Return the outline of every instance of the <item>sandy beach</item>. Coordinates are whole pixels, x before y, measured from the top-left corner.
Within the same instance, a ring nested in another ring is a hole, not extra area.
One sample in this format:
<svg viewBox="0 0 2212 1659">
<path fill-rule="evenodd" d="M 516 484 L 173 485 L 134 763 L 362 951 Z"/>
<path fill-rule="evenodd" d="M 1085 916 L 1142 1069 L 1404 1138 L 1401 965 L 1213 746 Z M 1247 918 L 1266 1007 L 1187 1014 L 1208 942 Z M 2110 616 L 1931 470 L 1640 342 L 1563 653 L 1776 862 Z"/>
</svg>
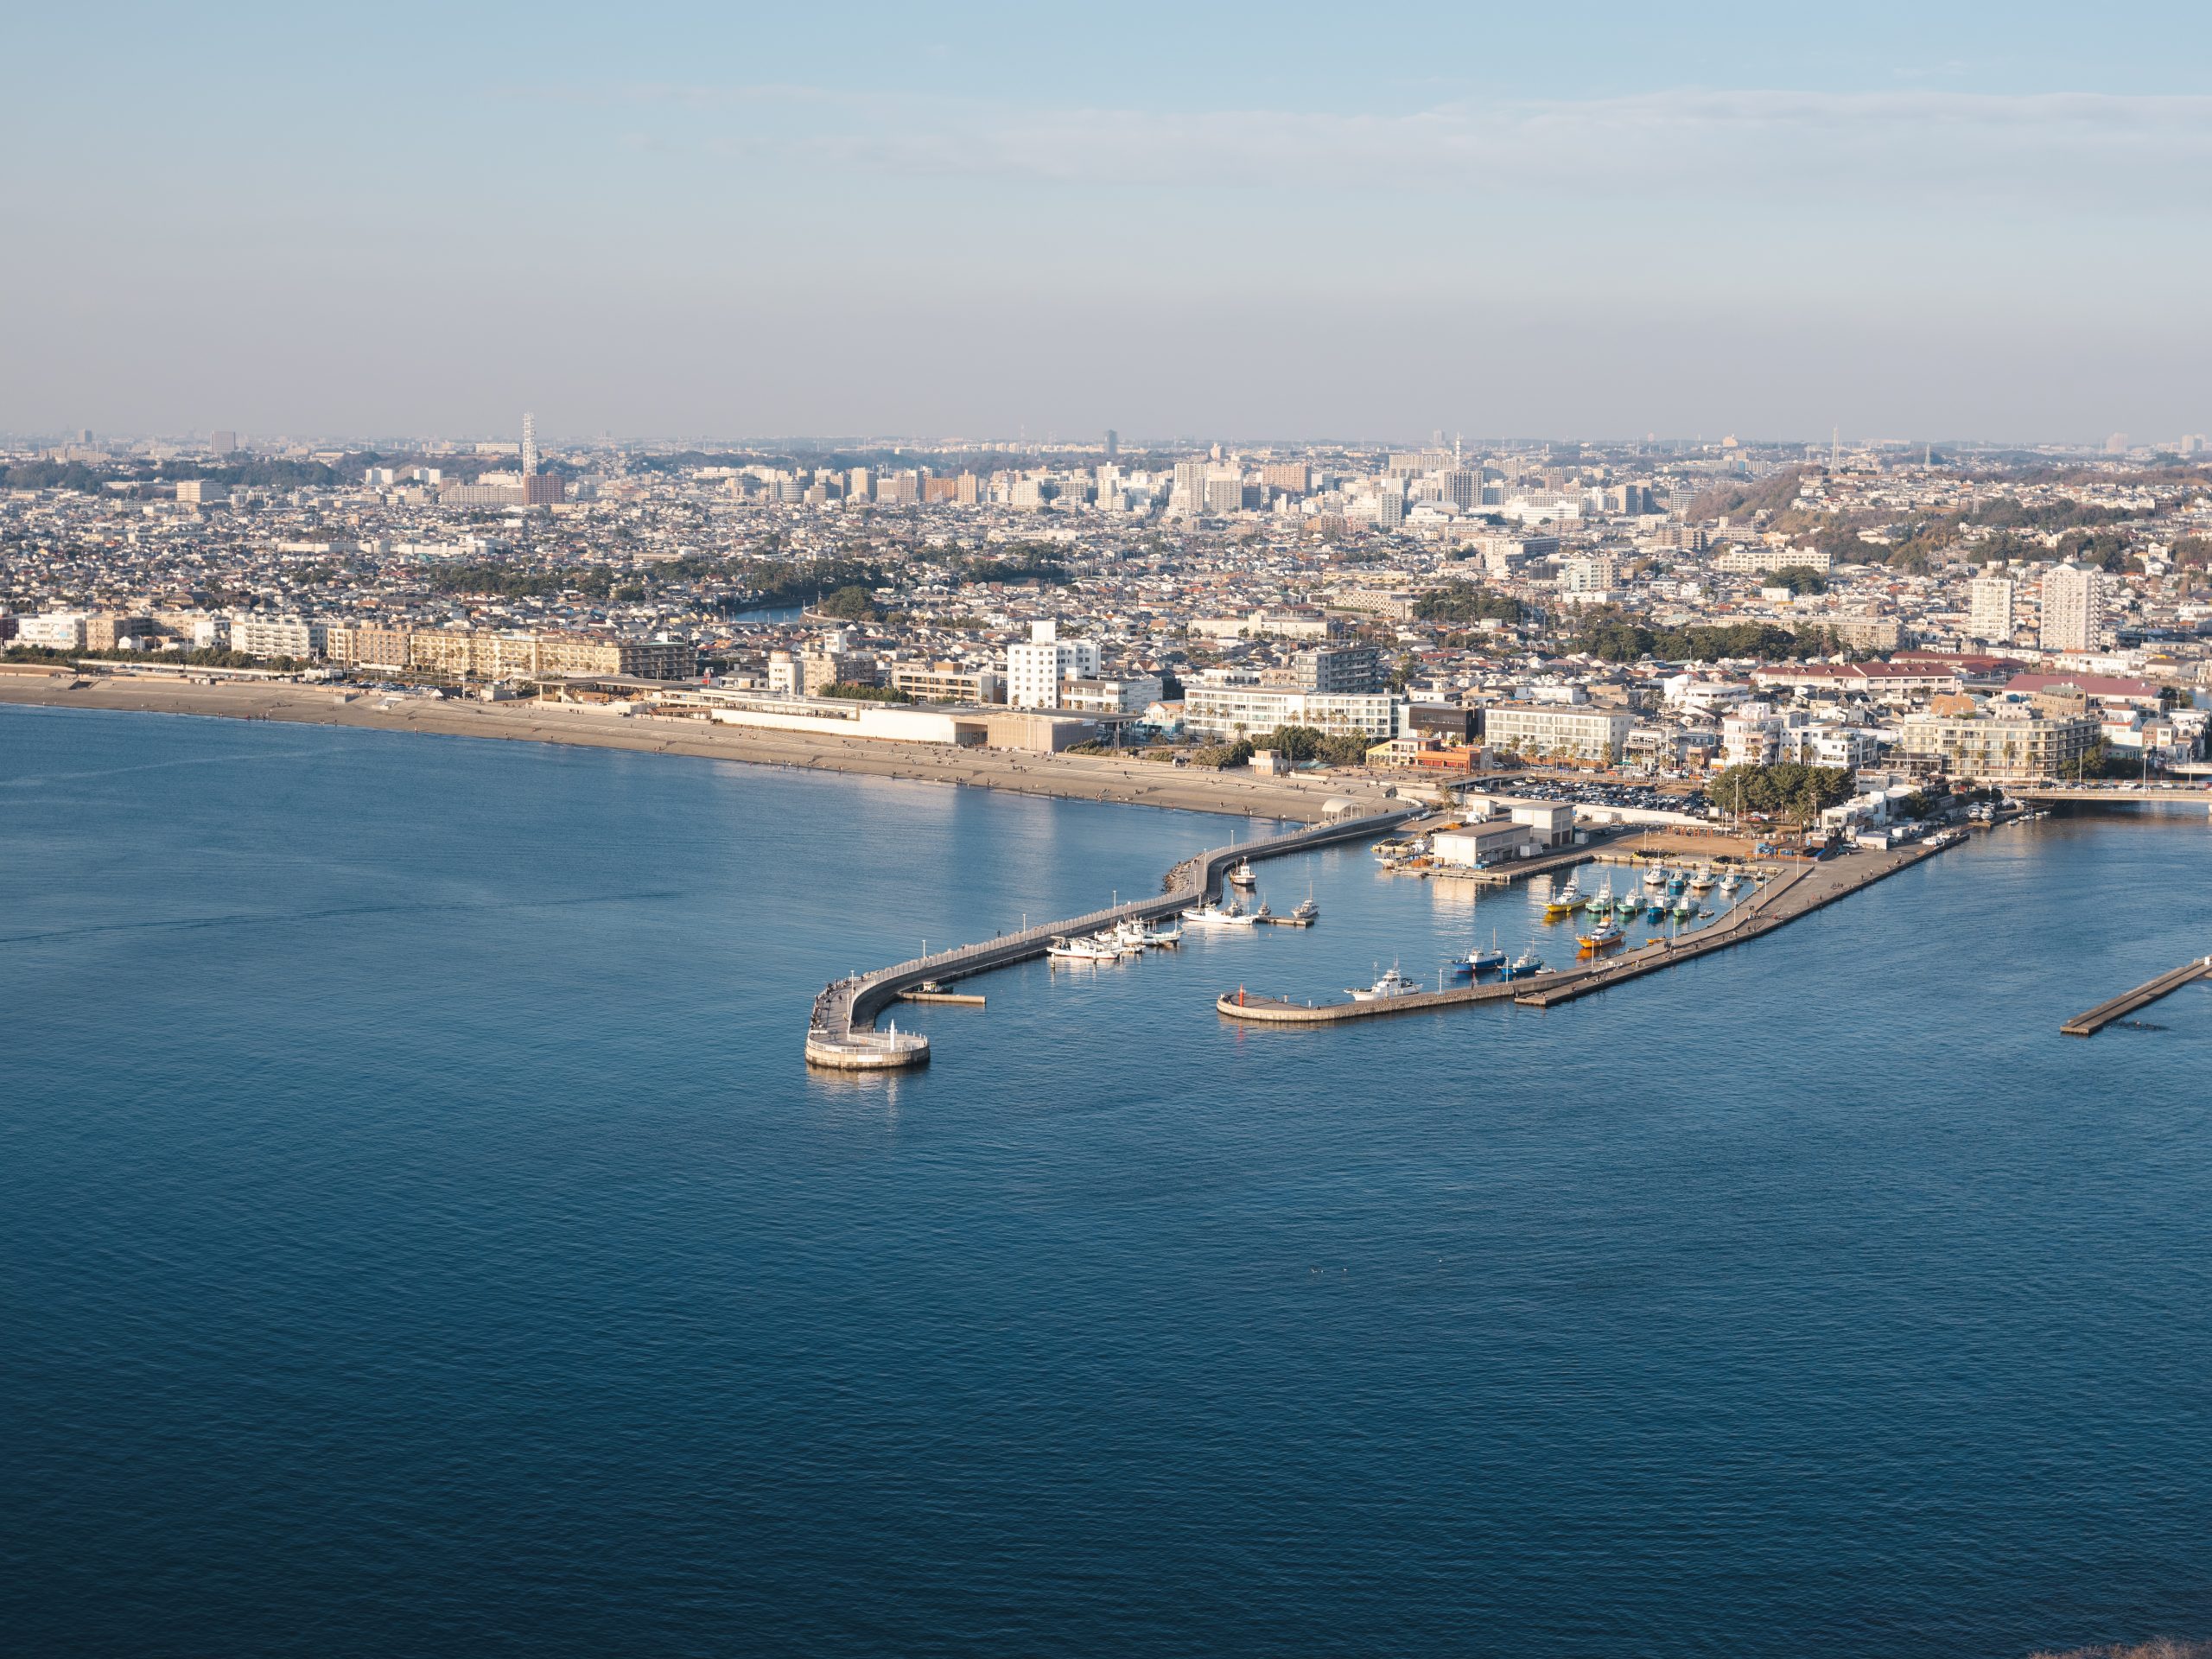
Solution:
<svg viewBox="0 0 2212 1659">
<path fill-rule="evenodd" d="M 212 683 L 116 677 L 73 683 L 67 676 L 0 672 L 0 703 L 111 709 L 423 732 L 467 737 L 570 744 L 937 782 L 1064 798 L 1120 802 L 1272 818 L 1317 820 L 1328 800 L 1343 796 L 1379 810 L 1388 804 L 1383 784 L 1343 777 L 1267 778 L 1242 770 L 1222 772 L 1109 756 L 1053 755 L 762 731 L 677 718 L 613 714 L 521 701 L 495 703 L 355 693 L 346 701 L 334 688 L 294 683 Z"/>
</svg>

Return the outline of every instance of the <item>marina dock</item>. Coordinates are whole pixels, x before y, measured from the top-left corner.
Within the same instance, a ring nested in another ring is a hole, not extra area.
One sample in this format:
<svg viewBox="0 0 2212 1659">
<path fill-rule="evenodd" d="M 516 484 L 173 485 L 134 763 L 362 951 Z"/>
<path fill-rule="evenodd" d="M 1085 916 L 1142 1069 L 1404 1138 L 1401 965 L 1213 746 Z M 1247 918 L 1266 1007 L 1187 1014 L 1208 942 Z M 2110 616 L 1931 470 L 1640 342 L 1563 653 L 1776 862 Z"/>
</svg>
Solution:
<svg viewBox="0 0 2212 1659">
<path fill-rule="evenodd" d="M 1217 998 L 1217 1011 L 1231 1019 L 1261 1023 L 1320 1024 L 1507 1000 L 1522 1007 L 1546 1008 L 1754 938 L 1934 855 L 1937 848 L 1922 845 L 1882 853 L 1863 852 L 1786 870 L 1756 897 L 1739 905 L 1710 928 L 1603 958 L 1582 959 L 1573 968 L 1543 973 L 1522 981 L 1497 982 L 1372 1001 L 1315 1003 L 1260 995 L 1243 988 Z"/>
<path fill-rule="evenodd" d="M 2212 956 L 2194 959 L 2078 1015 L 2061 1027 L 2062 1034 L 2084 1038 L 2094 1036 L 2106 1026 L 2152 1004 L 2192 982 L 2212 976 Z"/>
<path fill-rule="evenodd" d="M 1417 815 L 1415 808 L 1333 821 L 1268 837 L 1211 849 L 1180 861 L 1164 877 L 1160 896 L 1115 906 L 832 982 L 815 1000 L 804 1049 L 807 1063 L 827 1069 L 860 1071 L 904 1069 L 928 1063 L 929 1040 L 918 1033 L 876 1031 L 874 1022 L 881 1009 L 928 983 L 939 999 L 942 987 L 954 980 L 1046 955 L 1054 938 L 1094 933 L 1125 920 L 1156 921 L 1211 899 L 1219 891 L 1225 871 L 1240 860 L 1258 861 L 1382 835 Z"/>
</svg>

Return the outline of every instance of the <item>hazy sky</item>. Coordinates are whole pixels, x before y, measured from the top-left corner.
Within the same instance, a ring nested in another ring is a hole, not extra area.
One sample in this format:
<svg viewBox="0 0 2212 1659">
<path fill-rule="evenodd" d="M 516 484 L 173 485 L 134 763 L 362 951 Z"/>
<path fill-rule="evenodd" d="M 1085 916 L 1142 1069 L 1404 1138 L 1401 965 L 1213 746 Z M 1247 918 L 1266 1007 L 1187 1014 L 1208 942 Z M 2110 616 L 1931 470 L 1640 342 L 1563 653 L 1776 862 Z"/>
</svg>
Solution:
<svg viewBox="0 0 2212 1659">
<path fill-rule="evenodd" d="M 528 406 L 552 436 L 793 434 L 1351 435 L 1700 433 L 2083 439 L 2212 429 L 2212 22 L 2194 5 L 1334 5 L 565 6 L 50 6 L 15 11 L 0 57 L 0 116 L 14 196 L 0 271 L 0 428 L 359 435 L 507 431 Z"/>
</svg>

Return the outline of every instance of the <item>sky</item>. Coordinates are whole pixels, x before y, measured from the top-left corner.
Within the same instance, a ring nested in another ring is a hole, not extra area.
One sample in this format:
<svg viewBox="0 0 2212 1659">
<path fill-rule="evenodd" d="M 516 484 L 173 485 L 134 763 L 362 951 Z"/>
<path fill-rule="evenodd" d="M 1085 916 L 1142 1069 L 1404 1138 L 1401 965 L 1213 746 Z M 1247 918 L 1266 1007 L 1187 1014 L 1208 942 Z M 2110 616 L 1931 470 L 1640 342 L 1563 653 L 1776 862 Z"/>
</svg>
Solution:
<svg viewBox="0 0 2212 1659">
<path fill-rule="evenodd" d="M 514 434 L 527 407 L 550 439 L 827 436 L 1290 439 L 1644 435 L 2087 442 L 2212 430 L 2212 13 L 2201 5 L 815 5 L 450 6 L 103 5 L 18 11 L 0 57 L 0 126 L 15 199 L 0 256 L 0 430 L 363 437 Z"/>
</svg>

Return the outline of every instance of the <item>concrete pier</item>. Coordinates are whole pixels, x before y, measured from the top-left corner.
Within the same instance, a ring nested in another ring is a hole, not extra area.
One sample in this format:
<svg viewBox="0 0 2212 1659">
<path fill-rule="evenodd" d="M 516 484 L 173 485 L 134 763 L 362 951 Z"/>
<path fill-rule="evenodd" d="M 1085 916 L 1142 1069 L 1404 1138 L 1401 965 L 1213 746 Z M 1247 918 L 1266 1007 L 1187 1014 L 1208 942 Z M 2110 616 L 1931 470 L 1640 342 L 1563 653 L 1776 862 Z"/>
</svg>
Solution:
<svg viewBox="0 0 2212 1659">
<path fill-rule="evenodd" d="M 1546 1008 L 1754 938 L 1933 855 L 1936 848 L 1916 846 L 1884 853 L 1856 853 L 1834 860 L 1789 868 L 1710 928 L 1611 957 L 1580 959 L 1575 966 L 1514 982 L 1496 982 L 1389 999 L 1313 1004 L 1255 995 L 1243 988 L 1217 997 L 1217 1011 L 1228 1018 L 1261 1023 L 1324 1024 L 1511 999 L 1517 1006 Z"/>
<path fill-rule="evenodd" d="M 1211 898 L 1218 891 L 1224 871 L 1241 858 L 1258 861 L 1381 835 L 1417 815 L 1415 808 L 1335 821 L 1213 849 L 1183 861 L 1168 872 L 1160 897 L 1122 904 L 832 982 L 816 999 L 804 1052 L 809 1064 L 833 1069 L 880 1070 L 922 1065 L 930 1058 L 927 1038 L 903 1033 L 894 1048 L 874 1027 L 877 1014 L 904 994 L 930 981 L 939 984 L 1045 955 L 1053 938 L 1093 934 L 1128 918 L 1154 922 Z"/>
<path fill-rule="evenodd" d="M 2194 981 L 2212 976 L 2212 956 L 2195 959 L 2082 1014 L 2061 1027 L 2063 1034 L 2084 1038 L 2093 1036 L 2107 1025 L 2148 1006 Z"/>
</svg>

